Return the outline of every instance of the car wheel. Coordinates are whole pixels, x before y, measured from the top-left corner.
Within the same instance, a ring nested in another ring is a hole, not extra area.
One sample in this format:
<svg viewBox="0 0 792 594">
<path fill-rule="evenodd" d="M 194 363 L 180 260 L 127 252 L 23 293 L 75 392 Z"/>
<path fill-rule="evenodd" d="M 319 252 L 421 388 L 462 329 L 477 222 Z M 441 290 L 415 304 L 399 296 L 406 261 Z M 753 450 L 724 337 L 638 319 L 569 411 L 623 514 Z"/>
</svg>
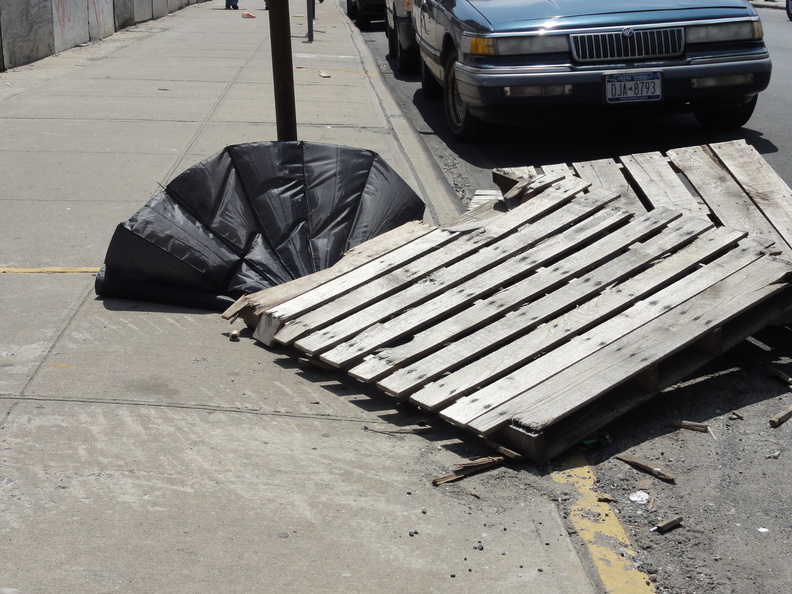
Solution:
<svg viewBox="0 0 792 594">
<path fill-rule="evenodd" d="M 482 126 L 482 121 L 470 114 L 469 109 L 462 99 L 458 89 L 454 67 L 457 61 L 457 53 L 453 50 L 449 54 L 445 64 L 444 75 L 443 96 L 446 119 L 452 135 L 456 139 L 463 142 L 474 140 L 479 137 Z"/>
<path fill-rule="evenodd" d="M 730 130 L 743 127 L 750 119 L 756 106 L 758 96 L 754 96 L 749 102 L 737 108 L 718 109 L 694 112 L 696 118 L 703 127 L 709 130 Z"/>
<path fill-rule="evenodd" d="M 435 78 L 425 63 L 423 59 L 420 59 L 421 88 L 424 95 L 427 99 L 438 99 L 442 94 L 442 86 Z"/>
<path fill-rule="evenodd" d="M 786 12 L 789 19 L 792 20 L 792 0 L 786 0 Z"/>
<path fill-rule="evenodd" d="M 403 75 L 410 75 L 415 74 L 418 68 L 418 62 L 419 58 L 415 50 L 406 51 L 403 49 L 397 28 L 393 33 L 396 47 L 395 54 L 398 72 Z"/>
<path fill-rule="evenodd" d="M 347 0 L 346 5 L 346 11 L 348 18 L 352 21 L 356 20 L 358 15 L 358 9 L 354 1 L 355 0 Z"/>
</svg>

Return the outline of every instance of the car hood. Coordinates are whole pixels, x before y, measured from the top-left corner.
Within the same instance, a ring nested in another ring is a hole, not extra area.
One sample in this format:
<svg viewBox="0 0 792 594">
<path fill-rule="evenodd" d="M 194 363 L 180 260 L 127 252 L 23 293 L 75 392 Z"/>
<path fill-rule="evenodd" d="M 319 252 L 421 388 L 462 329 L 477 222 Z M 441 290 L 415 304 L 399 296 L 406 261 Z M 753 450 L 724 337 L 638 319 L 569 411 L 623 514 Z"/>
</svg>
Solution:
<svg viewBox="0 0 792 594">
<path fill-rule="evenodd" d="M 748 16 L 756 13 L 744 0 L 468 0 L 469 4 L 487 20 L 482 24 L 494 31 L 512 31 L 538 28 L 564 28 L 586 26 L 598 26 L 648 23 L 684 19 L 694 20 L 727 16 Z"/>
</svg>

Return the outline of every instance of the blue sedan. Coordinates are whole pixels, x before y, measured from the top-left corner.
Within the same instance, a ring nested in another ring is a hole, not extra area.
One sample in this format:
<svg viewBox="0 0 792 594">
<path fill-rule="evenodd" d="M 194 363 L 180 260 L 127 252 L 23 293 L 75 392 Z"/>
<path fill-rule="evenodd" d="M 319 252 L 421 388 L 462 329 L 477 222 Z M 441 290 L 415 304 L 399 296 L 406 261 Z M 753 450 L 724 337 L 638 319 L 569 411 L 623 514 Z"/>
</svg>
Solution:
<svg viewBox="0 0 792 594">
<path fill-rule="evenodd" d="M 449 129 L 458 140 L 470 140 L 480 136 L 483 122 L 513 123 L 521 119 L 534 119 L 543 112 L 610 112 L 641 110 L 663 113 L 692 112 L 703 126 L 715 129 L 739 128 L 748 122 L 755 108 L 758 93 L 768 87 L 772 63 L 763 40 L 762 24 L 754 8 L 745 0 L 414 0 L 412 18 L 421 58 L 421 80 L 424 93 L 429 97 L 442 96 Z"/>
</svg>

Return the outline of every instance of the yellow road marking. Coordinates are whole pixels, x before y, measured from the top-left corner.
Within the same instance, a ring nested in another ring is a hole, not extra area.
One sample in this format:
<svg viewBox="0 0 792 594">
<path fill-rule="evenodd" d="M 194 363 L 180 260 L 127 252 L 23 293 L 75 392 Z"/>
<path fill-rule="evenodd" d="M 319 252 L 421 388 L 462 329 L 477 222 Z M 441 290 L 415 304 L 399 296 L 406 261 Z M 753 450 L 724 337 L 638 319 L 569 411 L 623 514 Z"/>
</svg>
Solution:
<svg viewBox="0 0 792 594">
<path fill-rule="evenodd" d="M 98 273 L 100 269 L 92 267 L 54 267 L 32 268 L 10 267 L 0 267 L 0 273 L 5 274 L 45 274 L 57 273 L 68 274 Z"/>
<path fill-rule="evenodd" d="M 633 561 L 636 554 L 632 549 L 628 536 L 610 506 L 605 502 L 598 501 L 594 472 L 580 453 L 569 454 L 564 460 L 562 470 L 552 473 L 552 477 L 556 482 L 573 487 L 580 497 L 572 507 L 569 518 L 574 528 L 583 540 L 591 557 L 606 591 L 610 594 L 631 594 L 654 593 L 655 590 L 647 575 L 637 569 Z"/>
</svg>

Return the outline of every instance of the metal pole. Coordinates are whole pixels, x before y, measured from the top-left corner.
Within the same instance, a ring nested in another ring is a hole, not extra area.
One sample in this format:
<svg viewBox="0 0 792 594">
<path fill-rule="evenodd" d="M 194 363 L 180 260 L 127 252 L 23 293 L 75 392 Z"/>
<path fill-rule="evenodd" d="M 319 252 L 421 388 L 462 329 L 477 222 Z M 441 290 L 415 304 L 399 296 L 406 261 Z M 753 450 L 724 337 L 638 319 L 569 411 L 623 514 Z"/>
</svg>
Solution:
<svg viewBox="0 0 792 594">
<path fill-rule="evenodd" d="M 268 0 L 268 7 L 270 31 L 277 133 L 278 141 L 297 141 L 296 115 L 294 89 L 293 68 L 288 0 Z"/>
<path fill-rule="evenodd" d="M 313 25 L 315 10 L 314 0 L 307 0 L 308 29 L 308 41 L 313 43 Z"/>
</svg>

